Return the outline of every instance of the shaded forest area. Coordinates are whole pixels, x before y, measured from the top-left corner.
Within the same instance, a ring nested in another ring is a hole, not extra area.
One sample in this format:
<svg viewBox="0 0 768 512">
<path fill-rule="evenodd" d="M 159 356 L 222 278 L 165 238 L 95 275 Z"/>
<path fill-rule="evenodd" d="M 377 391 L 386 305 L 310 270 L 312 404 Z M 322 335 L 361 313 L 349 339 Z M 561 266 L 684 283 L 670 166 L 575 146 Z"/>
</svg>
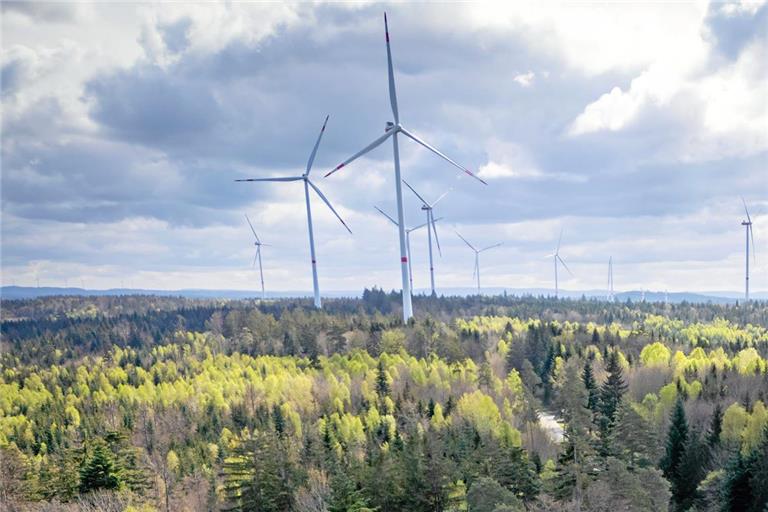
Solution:
<svg viewBox="0 0 768 512">
<path fill-rule="evenodd" d="M 398 294 L 366 289 L 361 299 L 329 299 L 319 312 L 307 300 L 249 301 L 200 300 L 144 296 L 108 297 L 59 297 L 3 302 L 0 372 L 0 507 L 10 510 L 45 510 L 440 511 L 581 510 L 764 511 L 768 501 L 768 304 L 735 305 L 636 303 L 506 297 L 415 297 L 417 318 L 405 326 L 400 319 Z"/>
</svg>

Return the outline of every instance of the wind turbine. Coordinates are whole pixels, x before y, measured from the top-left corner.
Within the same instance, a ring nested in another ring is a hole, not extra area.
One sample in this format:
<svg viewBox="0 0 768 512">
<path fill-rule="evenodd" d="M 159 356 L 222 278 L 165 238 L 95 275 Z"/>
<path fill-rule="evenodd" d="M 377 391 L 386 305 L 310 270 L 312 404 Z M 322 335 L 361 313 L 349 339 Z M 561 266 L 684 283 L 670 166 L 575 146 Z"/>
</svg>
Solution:
<svg viewBox="0 0 768 512">
<path fill-rule="evenodd" d="M 481 288 L 480 285 L 480 275 L 479 254 L 485 251 L 502 245 L 504 243 L 498 243 L 478 250 L 472 245 L 462 236 L 456 231 L 457 236 L 463 240 L 468 247 L 472 249 L 475 253 L 475 262 L 473 274 L 474 279 L 476 275 L 478 295 L 480 292 Z"/>
<path fill-rule="evenodd" d="M 435 287 L 433 257 L 432 242 L 432 232 L 434 235 L 438 251 L 441 256 L 441 250 L 434 220 L 433 207 L 447 195 L 449 191 L 445 192 L 433 202 L 429 204 L 405 179 L 403 182 L 417 197 L 422 203 L 421 209 L 426 211 L 427 220 L 426 224 L 428 227 L 427 231 L 428 235 L 429 257 L 429 264 L 431 288 L 431 294 L 436 296 Z"/>
<path fill-rule="evenodd" d="M 454 161 L 435 148 L 406 130 L 400 123 L 397 103 L 393 68 L 386 13 L 384 14 L 388 72 L 388 82 L 390 101 L 394 122 L 386 122 L 385 133 L 370 144 L 340 164 L 325 176 L 329 176 L 380 145 L 390 137 L 392 137 L 393 147 L 396 195 L 399 236 L 401 274 L 402 284 L 403 319 L 406 323 L 413 315 L 409 277 L 409 269 L 405 230 L 398 139 L 398 134 L 401 133 L 437 155 L 470 176 L 485 184 L 483 180 L 476 176 L 469 170 Z"/>
<path fill-rule="evenodd" d="M 263 244 L 260 240 L 250 220 L 246 213 L 245 217 L 255 238 L 254 244 L 256 247 L 256 251 L 254 260 L 252 265 L 254 268 L 258 259 L 262 296 L 262 300 L 265 300 L 265 292 L 263 272 L 261 253 L 261 247 L 268 244 Z"/>
<path fill-rule="evenodd" d="M 754 240 L 751 217 L 750 217 L 746 203 L 742 197 L 742 199 L 747 219 L 746 221 L 742 221 L 741 225 L 745 226 L 746 236 L 746 258 L 745 262 L 746 266 L 745 285 L 745 302 L 749 302 L 749 264 L 750 242 L 751 242 L 753 253 L 753 260 L 756 260 Z"/>
<path fill-rule="evenodd" d="M 409 265 L 409 282 L 411 289 L 413 289 L 412 266 L 410 243 L 410 233 L 426 226 L 431 225 L 434 229 L 434 224 L 442 218 L 438 218 L 436 219 L 432 219 L 431 222 L 424 223 L 411 228 L 406 228 L 406 249 Z M 378 207 L 374 205 L 374 208 L 396 226 L 398 226 L 397 221 Z M 431 257 L 431 250 L 430 255 Z M 430 266 L 431 268 L 431 261 Z"/>
<path fill-rule="evenodd" d="M 615 298 L 614 291 L 613 271 L 612 260 L 612 256 L 610 256 L 608 264 L 608 275 L 607 298 L 608 302 L 613 302 Z"/>
<path fill-rule="evenodd" d="M 315 307 L 322 308 L 316 264 L 316 258 L 309 190 L 310 186 L 315 191 L 320 198 L 329 208 L 351 235 L 352 232 L 333 207 L 327 198 L 315 184 L 311 181 L 309 177 L 314 160 L 329 117 L 327 115 L 306 166 L 306 171 L 300 176 L 266 178 L 239 179 L 234 181 L 243 182 L 283 182 L 304 181 L 304 186 L 309 239 L 311 262 L 313 276 L 314 302 Z"/>
<path fill-rule="evenodd" d="M 573 274 L 560 256 L 559 251 L 561 243 L 563 231 L 561 228 L 561 232 L 555 252 L 545 257 L 552 257 L 554 265 L 555 289 L 555 297 L 557 298 L 559 293 L 558 280 L 558 261 L 566 269 L 571 276 L 573 276 Z"/>
</svg>

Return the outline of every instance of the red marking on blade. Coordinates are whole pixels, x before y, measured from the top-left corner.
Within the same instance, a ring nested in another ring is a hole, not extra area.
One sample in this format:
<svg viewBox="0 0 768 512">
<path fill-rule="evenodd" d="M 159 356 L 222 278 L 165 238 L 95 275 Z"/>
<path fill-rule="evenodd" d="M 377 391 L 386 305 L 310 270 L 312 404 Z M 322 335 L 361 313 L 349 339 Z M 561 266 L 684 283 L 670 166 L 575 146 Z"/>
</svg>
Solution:
<svg viewBox="0 0 768 512">
<path fill-rule="evenodd" d="M 401 257 L 401 262 L 403 263 L 407 263 L 408 259 L 408 258 L 404 256 L 405 257 Z"/>
<path fill-rule="evenodd" d="M 339 165 L 333 170 L 338 170 L 344 167 L 346 165 L 343 163 Z"/>
<path fill-rule="evenodd" d="M 316 264 L 316 260 L 314 259 L 312 259 L 311 262 L 312 264 Z"/>
<path fill-rule="evenodd" d="M 388 32 L 385 32 L 386 38 L 386 42 L 389 43 L 389 37 Z"/>
</svg>

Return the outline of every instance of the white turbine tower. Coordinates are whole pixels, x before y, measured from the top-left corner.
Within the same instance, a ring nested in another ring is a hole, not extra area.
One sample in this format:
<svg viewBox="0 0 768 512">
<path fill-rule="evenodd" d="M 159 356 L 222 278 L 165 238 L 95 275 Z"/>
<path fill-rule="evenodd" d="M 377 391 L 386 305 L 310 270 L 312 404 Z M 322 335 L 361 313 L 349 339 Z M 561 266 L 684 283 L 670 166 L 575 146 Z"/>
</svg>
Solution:
<svg viewBox="0 0 768 512">
<path fill-rule="evenodd" d="M 408 261 L 409 281 L 411 293 L 413 289 L 412 263 L 410 245 L 410 233 L 429 225 L 430 223 L 424 223 L 413 227 L 405 229 L 406 235 L 406 250 Z M 396 226 L 399 227 L 397 221 L 378 207 L 374 205 L 374 208 Z M 434 224 L 442 218 L 438 218 L 431 221 Z"/>
<path fill-rule="evenodd" d="M 612 256 L 610 256 L 608 264 L 608 277 L 607 294 L 607 298 L 608 302 L 613 302 L 615 299 L 614 288 L 613 273 Z"/>
<path fill-rule="evenodd" d="M 309 189 L 311 187 L 329 208 L 351 235 L 351 231 L 333 207 L 326 197 L 316 185 L 308 178 L 322 137 L 328 120 L 328 115 L 325 120 L 313 149 L 308 160 L 305 173 L 300 176 L 286 177 L 264 178 L 239 179 L 234 181 L 243 182 L 281 182 L 304 181 L 304 186 L 309 239 L 311 262 L 313 278 L 314 300 L 315 307 L 322 308 L 316 263 L 316 255 L 315 250 L 313 228 Z"/>
<path fill-rule="evenodd" d="M 563 231 L 561 228 L 561 232 L 555 252 L 544 257 L 552 257 L 554 265 L 555 291 L 555 298 L 557 298 L 559 294 L 558 273 L 558 261 L 572 277 L 573 274 L 560 256 L 559 251 L 561 243 Z"/>
<path fill-rule="evenodd" d="M 747 219 L 741 223 L 745 228 L 746 240 L 745 279 L 745 302 L 749 302 L 749 266 L 750 242 L 751 242 L 753 254 L 753 260 L 756 260 L 754 240 L 751 217 L 750 217 L 746 203 L 742 197 L 742 199 Z"/>
<path fill-rule="evenodd" d="M 380 145 L 392 136 L 393 146 L 396 195 L 398 224 L 399 234 L 400 258 L 402 285 L 403 321 L 407 322 L 413 315 L 409 277 L 409 269 L 406 242 L 399 153 L 398 140 L 398 134 L 401 133 L 439 156 L 462 171 L 485 184 L 483 180 L 474 175 L 471 171 L 452 160 L 438 150 L 409 132 L 400 124 L 398 109 L 386 13 L 384 17 L 387 55 L 389 93 L 394 122 L 386 122 L 385 133 L 370 144 L 340 164 L 326 175 L 327 177 Z"/>
<path fill-rule="evenodd" d="M 472 245 L 462 236 L 456 231 L 457 236 L 462 239 L 467 246 L 474 251 L 475 255 L 475 261 L 473 275 L 474 279 L 476 276 L 477 289 L 479 295 L 481 288 L 480 283 L 480 275 L 479 254 L 485 251 L 502 245 L 503 243 L 498 243 L 478 250 Z"/>
<path fill-rule="evenodd" d="M 252 265 L 254 268 L 258 260 L 259 267 L 261 288 L 262 296 L 262 300 L 265 300 L 265 292 L 263 272 L 261 253 L 261 247 L 267 245 L 262 243 L 259 238 L 250 220 L 246 213 L 245 215 L 246 219 L 255 238 L 254 246 L 256 246 L 256 251 Z"/>
<path fill-rule="evenodd" d="M 421 209 L 425 211 L 427 219 L 426 224 L 428 227 L 427 231 L 428 235 L 429 257 L 429 263 L 431 290 L 431 295 L 436 296 L 435 286 L 434 271 L 432 243 L 432 232 L 434 235 L 438 251 L 442 255 L 438 237 L 436 229 L 433 211 L 433 207 L 447 195 L 449 191 L 445 192 L 433 202 L 429 204 L 405 179 L 403 182 L 417 197 L 422 203 Z"/>
</svg>

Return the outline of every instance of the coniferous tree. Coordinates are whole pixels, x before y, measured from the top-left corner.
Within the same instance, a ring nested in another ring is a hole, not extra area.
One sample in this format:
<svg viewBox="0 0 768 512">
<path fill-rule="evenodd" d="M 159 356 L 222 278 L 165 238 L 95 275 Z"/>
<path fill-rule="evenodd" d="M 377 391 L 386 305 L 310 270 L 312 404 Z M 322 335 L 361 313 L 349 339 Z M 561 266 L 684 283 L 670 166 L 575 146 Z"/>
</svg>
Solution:
<svg viewBox="0 0 768 512">
<path fill-rule="evenodd" d="M 600 399 L 596 381 L 594 376 L 594 372 L 592 366 L 591 361 L 585 359 L 585 361 L 582 373 L 582 380 L 587 391 L 588 395 L 587 406 L 592 412 L 594 418 L 596 418 L 599 411 Z"/>
<path fill-rule="evenodd" d="M 708 433 L 707 434 L 707 441 L 710 447 L 714 447 L 720 444 L 720 437 L 722 430 L 723 411 L 720 403 L 717 403 L 713 412 Z"/>
<path fill-rule="evenodd" d="M 615 415 L 623 396 L 628 387 L 623 376 L 623 371 L 620 364 L 617 351 L 614 350 L 609 353 L 606 368 L 608 375 L 600 390 L 600 410 L 603 422 L 608 430 L 611 428 Z"/>
<path fill-rule="evenodd" d="M 388 396 L 390 392 L 390 388 L 386 372 L 381 358 L 378 363 L 377 369 L 376 386 L 376 391 L 380 399 L 382 399 L 387 396 Z"/>
<path fill-rule="evenodd" d="M 91 453 L 82 466 L 80 472 L 80 492 L 85 493 L 91 491 L 103 489 L 109 490 L 116 489 L 120 486 L 120 480 L 117 468 L 114 461 L 112 453 L 103 440 L 100 439 L 95 442 Z"/>
<path fill-rule="evenodd" d="M 685 450 L 676 471 L 676 476 L 672 483 L 672 493 L 678 510 L 682 512 L 690 509 L 700 497 L 697 487 L 706 475 L 710 459 L 709 446 L 698 432 L 690 431 L 685 446 Z"/>
</svg>

